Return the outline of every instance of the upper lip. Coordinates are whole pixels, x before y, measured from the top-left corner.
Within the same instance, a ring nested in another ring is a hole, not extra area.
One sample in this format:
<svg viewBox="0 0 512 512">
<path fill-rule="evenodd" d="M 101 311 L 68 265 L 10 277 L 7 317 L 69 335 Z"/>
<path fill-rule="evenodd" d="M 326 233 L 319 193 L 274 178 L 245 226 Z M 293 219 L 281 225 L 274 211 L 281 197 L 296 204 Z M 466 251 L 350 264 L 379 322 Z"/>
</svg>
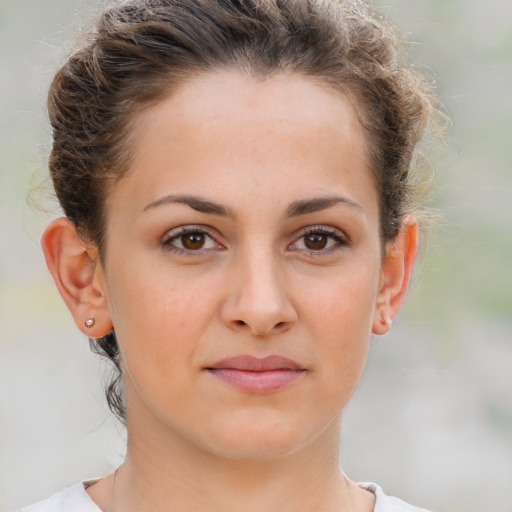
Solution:
<svg viewBox="0 0 512 512">
<path fill-rule="evenodd" d="M 250 371 L 259 372 L 277 370 L 305 370 L 302 366 L 296 362 L 288 358 L 276 355 L 271 355 L 266 357 L 260 358 L 248 355 L 242 355 L 224 359 L 212 365 L 207 367 L 207 369 L 234 369 L 244 371 Z"/>
</svg>

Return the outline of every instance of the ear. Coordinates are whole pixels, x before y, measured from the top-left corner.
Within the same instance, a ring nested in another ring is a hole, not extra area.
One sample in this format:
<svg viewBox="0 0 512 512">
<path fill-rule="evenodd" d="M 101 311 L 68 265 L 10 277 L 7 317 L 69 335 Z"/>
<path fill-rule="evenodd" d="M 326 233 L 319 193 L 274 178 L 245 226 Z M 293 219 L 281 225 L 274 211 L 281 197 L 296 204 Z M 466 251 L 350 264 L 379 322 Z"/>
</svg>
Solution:
<svg viewBox="0 0 512 512">
<path fill-rule="evenodd" d="M 406 292 L 418 246 L 418 226 L 416 218 L 412 216 L 405 216 L 399 234 L 395 240 L 387 244 L 386 251 L 386 256 L 382 266 L 381 275 L 372 329 L 374 334 L 385 334 L 390 330 L 391 320 L 401 308 Z"/>
<path fill-rule="evenodd" d="M 42 234 L 41 243 L 48 268 L 64 301 L 68 307 L 79 329 L 85 334 L 92 337 L 101 337 L 107 334 L 113 327 L 107 301 L 104 275 L 97 250 L 94 246 L 86 244 L 84 240 L 79 236 L 73 223 L 68 218 L 58 218 L 50 223 Z M 85 321 L 90 318 L 94 319 L 93 326 L 87 327 Z"/>
</svg>

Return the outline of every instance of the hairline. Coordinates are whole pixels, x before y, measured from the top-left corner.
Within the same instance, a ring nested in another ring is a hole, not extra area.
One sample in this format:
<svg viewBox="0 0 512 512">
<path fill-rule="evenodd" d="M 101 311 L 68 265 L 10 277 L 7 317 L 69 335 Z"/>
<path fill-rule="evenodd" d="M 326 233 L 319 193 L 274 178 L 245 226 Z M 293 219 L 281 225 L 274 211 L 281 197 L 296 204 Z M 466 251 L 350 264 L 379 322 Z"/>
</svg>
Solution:
<svg viewBox="0 0 512 512">
<path fill-rule="evenodd" d="M 368 120 L 364 112 L 364 103 L 360 95 L 355 91 L 355 87 L 343 82 L 335 83 L 333 79 L 321 74 L 308 74 L 297 69 L 278 68 L 263 70 L 254 69 L 248 65 L 243 65 L 235 61 L 230 65 L 211 65 L 211 67 L 194 65 L 180 70 L 173 70 L 173 77 L 180 76 L 179 80 L 169 81 L 167 87 L 163 87 L 159 90 L 155 89 L 155 93 L 150 99 L 144 100 L 137 99 L 133 100 L 132 107 L 122 123 L 123 129 L 120 133 L 120 146 L 123 157 L 116 163 L 115 168 L 106 169 L 106 174 L 110 179 L 104 192 L 102 204 L 103 237 L 106 236 L 108 205 L 108 196 L 112 188 L 128 174 L 134 162 L 139 140 L 138 133 L 140 129 L 139 122 L 146 112 L 171 97 L 188 84 L 202 77 L 223 72 L 232 73 L 241 73 L 257 81 L 263 82 L 277 75 L 286 75 L 299 77 L 311 82 L 327 92 L 335 94 L 342 98 L 347 100 L 350 108 L 361 128 L 363 137 L 364 158 L 367 167 L 371 174 L 378 197 L 379 229 L 381 244 L 384 250 L 386 241 L 384 236 L 382 223 L 381 186 L 378 179 L 378 172 L 372 160 L 375 143 L 366 127 Z M 101 240 L 99 249 L 100 259 L 104 262 L 103 256 L 106 251 L 104 240 Z M 167 75 L 171 77 L 171 72 L 167 70 Z"/>
</svg>

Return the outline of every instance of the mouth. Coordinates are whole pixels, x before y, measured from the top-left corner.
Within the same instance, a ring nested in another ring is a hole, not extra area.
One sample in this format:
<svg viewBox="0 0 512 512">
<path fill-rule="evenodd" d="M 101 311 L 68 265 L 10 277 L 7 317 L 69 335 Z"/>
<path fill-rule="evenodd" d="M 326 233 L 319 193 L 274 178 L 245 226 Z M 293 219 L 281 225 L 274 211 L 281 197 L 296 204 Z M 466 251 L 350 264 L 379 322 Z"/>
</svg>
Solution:
<svg viewBox="0 0 512 512">
<path fill-rule="evenodd" d="M 243 355 L 225 359 L 216 363 L 212 366 L 205 368 L 210 374 L 228 384 L 250 393 L 267 393 L 277 391 L 292 384 L 300 378 L 305 375 L 307 370 L 296 362 L 284 357 L 275 355 L 259 358 L 247 355 Z"/>
</svg>

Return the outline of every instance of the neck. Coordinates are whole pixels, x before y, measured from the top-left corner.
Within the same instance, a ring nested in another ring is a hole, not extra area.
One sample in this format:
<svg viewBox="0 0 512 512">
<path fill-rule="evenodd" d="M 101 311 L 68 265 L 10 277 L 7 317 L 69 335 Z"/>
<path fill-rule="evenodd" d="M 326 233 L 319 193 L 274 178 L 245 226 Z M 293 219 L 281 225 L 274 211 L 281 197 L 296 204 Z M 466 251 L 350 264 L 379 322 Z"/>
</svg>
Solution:
<svg viewBox="0 0 512 512">
<path fill-rule="evenodd" d="M 328 431 L 313 443 L 291 454 L 267 460 L 240 460 L 228 459 L 214 455 L 182 442 L 178 443 L 168 439 L 166 443 L 156 442 L 157 436 L 138 442 L 141 438 L 129 432 L 128 449 L 126 460 L 113 476 L 106 478 L 89 490 L 90 495 L 105 512 L 119 512 L 129 510 L 135 512 L 181 510 L 232 512 L 243 510 L 247 512 L 285 512 L 329 510 L 340 512 L 368 512 L 373 510 L 374 498 L 345 477 L 339 467 L 339 421 L 335 421 L 328 429 L 338 433 L 333 437 Z"/>
<path fill-rule="evenodd" d="M 369 512 L 373 510 L 374 497 L 346 478 L 339 467 L 339 440 L 341 425 L 341 414 L 330 422 L 318 437 L 294 449 L 271 454 L 266 458 L 256 457 L 236 458 L 218 454 L 209 448 L 188 440 L 187 436 L 158 421 L 145 407 L 138 407 L 133 421 L 128 417 L 128 443 L 126 460 L 114 474 L 101 480 L 86 491 L 104 512 L 167 512 L 171 510 L 186 510 L 216 512 L 278 512 L 333 510 L 340 512 Z"/>
</svg>

